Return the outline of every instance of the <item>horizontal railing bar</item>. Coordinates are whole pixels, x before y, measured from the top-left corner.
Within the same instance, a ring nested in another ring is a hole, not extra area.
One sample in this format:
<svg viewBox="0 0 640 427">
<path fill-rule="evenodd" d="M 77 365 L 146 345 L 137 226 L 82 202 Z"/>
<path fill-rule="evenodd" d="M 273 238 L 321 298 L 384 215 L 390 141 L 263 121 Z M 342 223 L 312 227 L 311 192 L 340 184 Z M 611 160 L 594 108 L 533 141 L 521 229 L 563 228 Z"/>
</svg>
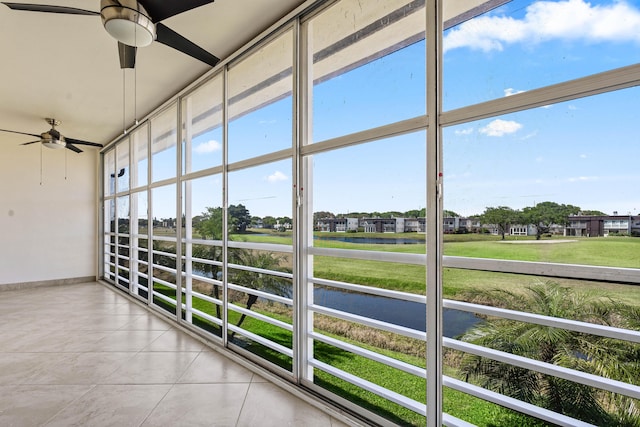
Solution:
<svg viewBox="0 0 640 427">
<path fill-rule="evenodd" d="M 154 277 L 154 282 L 156 282 L 163 285 L 175 290 L 177 290 L 177 286 L 174 284 L 163 280 L 158 278 Z"/>
<path fill-rule="evenodd" d="M 200 258 L 195 257 L 191 257 L 190 260 L 193 263 L 200 263 L 204 264 L 218 266 L 220 267 L 224 264 L 220 261 L 218 261 Z M 182 255 L 182 259 L 185 261 L 188 261 L 187 256 Z"/>
<path fill-rule="evenodd" d="M 419 402 L 371 382 L 315 359 L 308 360 L 309 365 L 328 373 L 338 378 L 350 383 L 384 398 L 424 416 L 426 416 L 426 404 Z"/>
<path fill-rule="evenodd" d="M 153 255 L 157 255 L 166 256 L 173 258 L 176 258 L 176 254 L 174 253 L 166 252 L 157 250 L 153 250 Z"/>
<path fill-rule="evenodd" d="M 244 308 L 243 308 L 231 303 L 228 304 L 228 309 L 262 321 L 281 328 L 291 332 L 293 332 L 293 327 L 292 325 L 270 317 L 260 313 Z"/>
<path fill-rule="evenodd" d="M 174 274 L 175 276 L 176 272 L 175 268 L 166 267 L 158 264 L 153 264 L 153 269 L 157 269 L 163 271 Z"/>
<path fill-rule="evenodd" d="M 640 400 L 640 387 L 631 384 L 618 381 L 544 362 L 481 346 L 444 337 L 443 338 L 443 345 L 446 347 L 516 366 L 586 385 L 621 394 Z"/>
<path fill-rule="evenodd" d="M 400 300 L 426 304 L 426 296 L 381 288 L 359 285 L 314 277 L 310 279 L 314 284 L 352 291 Z"/>
<path fill-rule="evenodd" d="M 355 259 L 408 264 L 417 265 L 426 265 L 426 254 L 399 253 L 382 251 L 357 250 L 347 249 L 309 247 L 308 251 L 310 255 L 334 257 L 350 259 Z"/>
<path fill-rule="evenodd" d="M 197 309 L 193 308 L 192 307 L 191 312 L 191 313 L 199 316 L 219 326 L 222 326 L 222 320 L 208 314 Z M 183 305 L 183 309 L 186 309 L 184 303 Z"/>
<path fill-rule="evenodd" d="M 152 294 L 157 297 L 171 304 L 176 304 L 176 301 L 166 296 L 165 295 L 155 291 L 153 291 Z"/>
<path fill-rule="evenodd" d="M 211 303 L 221 306 L 222 306 L 223 302 L 220 300 L 215 298 L 198 292 L 193 291 L 189 294 L 193 297 L 204 300 Z M 183 286 L 182 290 L 183 294 L 186 294 L 186 290 Z"/>
<path fill-rule="evenodd" d="M 387 366 L 395 368 L 416 376 L 426 379 L 426 369 L 416 366 L 407 363 L 363 348 L 322 334 L 317 332 L 311 331 L 307 335 L 316 340 L 341 349 L 364 357 L 383 364 Z"/>
<path fill-rule="evenodd" d="M 443 425 L 447 427 L 477 427 L 476 425 L 457 418 L 447 413 L 442 413 L 442 425 Z"/>
<path fill-rule="evenodd" d="M 210 246 L 216 246 L 220 247 L 224 246 L 222 240 L 218 240 L 198 239 L 190 239 L 184 238 L 183 237 L 182 242 L 183 243 L 190 244 L 188 243 L 194 244 Z"/>
<path fill-rule="evenodd" d="M 234 241 L 228 241 L 228 247 L 230 248 L 249 249 L 265 251 L 276 252 L 289 253 L 293 253 L 293 248 L 291 245 L 267 243 L 248 242 Z"/>
<path fill-rule="evenodd" d="M 152 240 L 158 241 L 162 241 L 174 243 L 178 243 L 176 241 L 176 236 L 163 236 L 155 235 L 155 234 L 152 236 Z"/>
<path fill-rule="evenodd" d="M 329 308 L 314 304 L 308 305 L 309 310 L 322 314 L 357 323 L 367 326 L 386 331 L 399 334 L 408 337 L 417 339 L 422 341 L 426 341 L 426 333 L 413 329 L 385 322 L 362 316 L 357 315 L 342 311 Z"/>
<path fill-rule="evenodd" d="M 443 386 L 445 386 L 476 397 L 499 405 L 552 423 L 564 427 L 596 427 L 591 424 L 549 410 L 499 393 L 465 382 L 447 376 L 443 376 Z"/>
<path fill-rule="evenodd" d="M 229 263 L 228 266 L 229 268 L 252 272 L 257 273 L 280 277 L 290 279 L 294 278 L 292 273 L 291 273 L 265 269 L 261 268 Z"/>
<path fill-rule="evenodd" d="M 197 280 L 203 282 L 213 285 L 222 286 L 222 281 L 217 280 L 194 274 L 191 275 L 191 276 L 193 280 Z M 187 273 L 186 272 L 182 272 L 182 277 L 187 277 Z"/>
<path fill-rule="evenodd" d="M 625 329 L 579 321 L 548 316 L 500 308 L 458 301 L 448 300 L 443 300 L 443 307 L 468 312 L 510 319 L 534 324 L 560 328 L 568 330 L 611 338 L 640 343 L 640 331 L 629 330 Z"/>
<path fill-rule="evenodd" d="M 276 351 L 289 357 L 293 357 L 293 353 L 292 349 L 290 349 L 272 341 L 234 325 L 228 323 L 227 329 L 245 336 L 256 342 L 257 342 Z"/>
<path fill-rule="evenodd" d="M 261 291 L 230 283 L 228 283 L 228 288 L 267 299 L 270 300 L 282 303 L 286 305 L 293 306 L 293 301 L 292 299 Z"/>
<path fill-rule="evenodd" d="M 520 274 L 539 276 L 555 277 L 623 283 L 629 283 L 640 284 L 640 269 L 619 267 L 596 266 L 586 265 L 539 262 L 496 259 L 448 256 L 443 256 L 443 267 Z"/>
<path fill-rule="evenodd" d="M 148 279 L 149 277 L 149 275 L 145 273 L 141 272 L 136 273 L 138 274 L 138 276 Z"/>
</svg>

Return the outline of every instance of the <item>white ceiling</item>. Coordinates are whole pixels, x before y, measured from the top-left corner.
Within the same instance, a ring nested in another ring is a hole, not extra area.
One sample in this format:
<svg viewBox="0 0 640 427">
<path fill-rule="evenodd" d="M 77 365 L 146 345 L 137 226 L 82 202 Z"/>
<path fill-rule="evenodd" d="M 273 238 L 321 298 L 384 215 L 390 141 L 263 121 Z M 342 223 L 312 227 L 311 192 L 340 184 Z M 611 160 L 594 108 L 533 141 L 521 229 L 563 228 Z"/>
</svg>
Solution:
<svg viewBox="0 0 640 427">
<path fill-rule="evenodd" d="M 99 16 L 88 16 L 16 11 L 0 3 L 0 120 L 0 128 L 37 134 L 49 129 L 44 117 L 52 117 L 62 121 L 58 129 L 65 136 L 104 144 L 115 138 L 126 127 L 130 127 L 136 118 L 142 118 L 159 105 L 210 69 L 208 65 L 159 43 L 138 49 L 136 71 L 120 69 L 116 42 L 103 28 Z M 162 21 L 165 25 L 222 59 L 227 57 L 303 2 L 302 0 L 217 0 L 213 3 Z M 99 11 L 99 0 L 15 0 L 23 3 L 50 4 Z M 18 144 L 34 139 L 28 136 L 0 132 L 0 146 L 7 144 Z"/>
</svg>

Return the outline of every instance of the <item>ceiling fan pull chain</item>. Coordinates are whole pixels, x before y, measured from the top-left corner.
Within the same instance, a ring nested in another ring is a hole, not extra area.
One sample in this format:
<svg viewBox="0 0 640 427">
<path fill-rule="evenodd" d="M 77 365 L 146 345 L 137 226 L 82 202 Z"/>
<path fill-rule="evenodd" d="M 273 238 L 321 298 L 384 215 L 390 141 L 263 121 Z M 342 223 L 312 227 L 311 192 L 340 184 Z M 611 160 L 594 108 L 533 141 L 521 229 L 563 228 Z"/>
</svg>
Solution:
<svg viewBox="0 0 640 427">
<path fill-rule="evenodd" d="M 136 126 L 138 125 L 137 110 L 137 68 L 134 68 L 134 122 Z"/>
<path fill-rule="evenodd" d="M 43 164 L 42 156 L 43 158 L 42 151 L 42 144 L 40 144 L 40 186 L 42 186 L 42 179 L 43 169 L 42 162 Z"/>
<path fill-rule="evenodd" d="M 122 69 L 123 83 L 123 94 L 122 98 L 123 102 L 123 114 L 122 118 L 123 130 L 123 134 L 126 134 L 126 119 L 125 115 L 126 105 L 126 86 L 125 71 L 126 70 Z"/>
</svg>

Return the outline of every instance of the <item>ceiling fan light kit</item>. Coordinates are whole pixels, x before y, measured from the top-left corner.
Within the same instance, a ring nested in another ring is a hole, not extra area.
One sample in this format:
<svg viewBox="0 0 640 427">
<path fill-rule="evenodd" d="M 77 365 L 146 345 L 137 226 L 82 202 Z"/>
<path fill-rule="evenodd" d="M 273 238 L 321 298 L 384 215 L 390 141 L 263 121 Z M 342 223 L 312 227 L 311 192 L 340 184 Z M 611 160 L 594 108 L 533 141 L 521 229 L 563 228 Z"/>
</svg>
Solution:
<svg viewBox="0 0 640 427">
<path fill-rule="evenodd" d="M 155 26 L 144 7 L 134 0 L 101 0 L 101 11 L 100 13 L 104 28 L 113 37 L 125 45 L 136 47 L 142 47 L 150 45 L 156 39 L 156 31 Z"/>
<path fill-rule="evenodd" d="M 66 143 L 64 137 L 60 136 L 60 139 L 56 138 L 48 133 L 42 133 L 41 136 L 41 142 L 45 147 L 55 149 L 66 148 Z"/>
</svg>

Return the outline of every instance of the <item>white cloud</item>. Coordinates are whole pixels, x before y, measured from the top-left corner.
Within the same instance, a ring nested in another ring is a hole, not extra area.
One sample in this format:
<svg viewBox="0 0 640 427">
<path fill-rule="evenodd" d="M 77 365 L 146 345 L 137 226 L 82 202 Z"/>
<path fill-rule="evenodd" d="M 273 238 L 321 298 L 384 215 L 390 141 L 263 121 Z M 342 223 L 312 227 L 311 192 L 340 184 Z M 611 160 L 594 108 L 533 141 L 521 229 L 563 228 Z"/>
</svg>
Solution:
<svg viewBox="0 0 640 427">
<path fill-rule="evenodd" d="M 587 157 L 587 155 L 585 154 L 581 154 L 578 156 L 582 159 L 588 158 Z"/>
<path fill-rule="evenodd" d="M 274 173 L 270 175 L 266 178 L 268 182 L 273 183 L 281 181 L 285 181 L 289 178 L 283 173 L 279 171 L 275 171 Z"/>
<path fill-rule="evenodd" d="M 539 157 L 536 157 L 535 161 L 539 163 L 544 161 L 544 158 L 541 156 L 537 156 Z"/>
<path fill-rule="evenodd" d="M 504 96 L 507 97 L 512 95 L 522 93 L 526 91 L 522 90 L 518 90 L 511 88 L 506 88 L 508 89 L 504 89 Z"/>
<path fill-rule="evenodd" d="M 194 149 L 195 152 L 199 154 L 203 154 L 210 153 L 221 150 L 222 146 L 219 142 L 214 140 L 209 140 L 211 141 L 204 142 L 197 145 Z"/>
<path fill-rule="evenodd" d="M 507 120 L 496 119 L 491 122 L 486 126 L 480 129 L 480 133 L 490 136 L 499 137 L 516 132 L 522 128 L 522 124 L 514 121 L 505 121 Z"/>
<path fill-rule="evenodd" d="M 558 2 L 544 1 L 536 2 L 528 6 L 523 20 L 504 16 L 483 16 L 463 23 L 449 32 L 445 37 L 443 42 L 444 50 L 466 47 L 487 52 L 493 50 L 502 51 L 507 44 L 520 43 L 537 43 L 553 39 L 572 40 L 582 40 L 588 42 L 607 42 L 633 41 L 640 44 L 640 11 L 623 1 L 617 1 L 607 5 L 593 5 L 583 0 L 567 0 Z"/>
<path fill-rule="evenodd" d="M 454 131 L 455 135 L 461 136 L 473 134 L 473 128 L 468 128 L 466 129 L 459 129 Z"/>
<path fill-rule="evenodd" d="M 571 182 L 579 182 L 594 181 L 598 180 L 598 177 L 590 176 L 592 177 L 586 176 L 581 176 L 577 177 L 572 177 L 568 178 L 568 181 Z"/>
</svg>

